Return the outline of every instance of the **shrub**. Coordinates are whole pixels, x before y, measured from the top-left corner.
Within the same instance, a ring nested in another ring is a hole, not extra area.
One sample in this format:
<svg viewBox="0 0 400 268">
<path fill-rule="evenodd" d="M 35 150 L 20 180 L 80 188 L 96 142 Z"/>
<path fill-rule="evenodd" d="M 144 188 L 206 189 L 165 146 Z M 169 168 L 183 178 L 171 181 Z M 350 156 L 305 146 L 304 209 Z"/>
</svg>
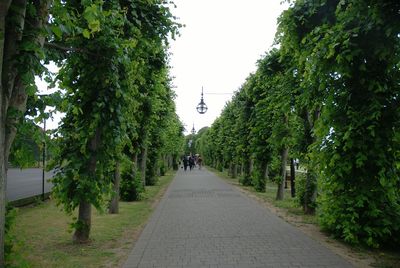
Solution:
<svg viewBox="0 0 400 268">
<path fill-rule="evenodd" d="M 141 199 L 141 193 L 145 192 L 144 191 L 144 187 L 143 184 L 141 180 L 141 173 L 137 170 L 134 175 L 132 172 L 124 172 L 121 174 L 120 195 L 121 200 L 126 201 L 137 201 Z"/>
<path fill-rule="evenodd" d="M 15 238 L 12 234 L 11 231 L 14 225 L 16 217 L 17 211 L 15 208 L 8 204 L 7 204 L 6 208 L 5 221 L 5 234 L 4 251 L 6 263 L 6 266 L 10 263 L 12 259 L 12 255 L 14 244 Z"/>
</svg>

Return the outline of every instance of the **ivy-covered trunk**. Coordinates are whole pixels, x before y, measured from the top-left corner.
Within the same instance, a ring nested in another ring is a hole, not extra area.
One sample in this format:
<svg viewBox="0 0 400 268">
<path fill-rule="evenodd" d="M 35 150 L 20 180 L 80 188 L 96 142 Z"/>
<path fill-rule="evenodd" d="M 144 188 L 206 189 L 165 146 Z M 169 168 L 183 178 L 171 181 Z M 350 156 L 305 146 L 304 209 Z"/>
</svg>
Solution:
<svg viewBox="0 0 400 268">
<path fill-rule="evenodd" d="M 276 200 L 283 200 L 284 196 L 284 187 L 286 179 L 286 164 L 288 156 L 288 149 L 289 148 L 285 147 L 281 149 L 281 171 L 280 180 L 278 184 L 277 194 L 276 196 Z"/>
<path fill-rule="evenodd" d="M 307 170 L 306 179 L 305 191 L 304 196 L 304 202 L 303 207 L 305 215 L 306 214 L 314 214 L 315 212 L 316 201 L 317 193 L 316 188 L 317 190 L 317 178 L 313 171 L 311 170 Z"/>
<path fill-rule="evenodd" d="M 146 185 L 146 171 L 147 153 L 147 146 L 146 146 L 142 148 L 140 152 L 139 163 L 139 168 L 141 176 L 141 180 L 143 184 L 143 187 L 147 186 Z"/>
<path fill-rule="evenodd" d="M 267 165 L 267 161 L 264 159 L 258 159 L 258 161 L 256 161 L 254 166 L 255 166 L 253 174 L 253 183 L 255 190 L 261 192 L 265 192 L 266 186 L 266 177 Z"/>
<path fill-rule="evenodd" d="M 79 209 L 77 222 L 75 224 L 75 232 L 73 236 L 73 241 L 76 243 L 85 243 L 89 241 L 89 237 L 91 226 L 91 203 L 87 200 L 81 197 L 79 205 Z M 90 157 L 87 168 L 88 174 L 91 180 L 96 180 L 96 171 L 97 151 L 101 141 L 101 130 L 98 126 L 95 132 L 94 137 L 91 138 L 89 146 L 90 153 Z"/>
<path fill-rule="evenodd" d="M 242 177 L 240 180 L 240 181 L 243 185 L 247 186 L 251 185 L 251 163 L 250 159 L 245 159 L 242 163 Z"/>
<path fill-rule="evenodd" d="M 232 178 L 237 178 L 238 172 L 238 167 L 237 163 L 233 163 L 232 170 Z"/>
<path fill-rule="evenodd" d="M 230 162 L 229 163 L 229 173 L 228 175 L 232 178 L 236 178 L 237 176 L 237 164 L 232 161 Z"/>
<path fill-rule="evenodd" d="M 291 191 L 291 197 L 295 197 L 295 165 L 294 160 L 292 157 L 290 160 L 290 175 Z"/>
<path fill-rule="evenodd" d="M 119 201 L 120 183 L 121 175 L 120 168 L 120 164 L 118 161 L 115 165 L 114 176 L 114 184 L 113 182 L 114 193 L 112 198 L 110 202 L 109 211 L 110 214 L 118 214 L 119 212 Z"/>
<path fill-rule="evenodd" d="M 303 202 L 302 204 L 303 210 L 306 214 L 314 214 L 315 212 L 317 192 L 317 176 L 315 173 L 314 168 L 308 156 L 310 152 L 311 146 L 317 141 L 313 135 L 313 130 L 316 123 L 320 116 L 320 108 L 315 108 L 313 112 L 303 108 L 303 109 L 300 115 L 302 119 L 304 131 L 303 136 L 302 153 L 307 156 L 304 160 L 305 161 L 304 165 L 306 169 L 306 176 L 305 187 L 302 198 Z"/>
</svg>

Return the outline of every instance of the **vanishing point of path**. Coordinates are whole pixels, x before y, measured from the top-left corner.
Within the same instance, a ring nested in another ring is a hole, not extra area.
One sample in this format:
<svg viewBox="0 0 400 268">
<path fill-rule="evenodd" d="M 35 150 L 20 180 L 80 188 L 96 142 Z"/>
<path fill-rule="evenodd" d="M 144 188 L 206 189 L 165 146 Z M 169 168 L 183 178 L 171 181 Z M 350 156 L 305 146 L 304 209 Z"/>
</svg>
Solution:
<svg viewBox="0 0 400 268">
<path fill-rule="evenodd" d="M 244 267 L 319 267 L 353 267 L 346 260 L 335 254 L 294 227 L 276 216 L 264 207 L 241 193 L 233 187 L 205 169 L 201 170 L 196 169 L 192 171 L 179 171 L 140 236 L 124 267 L 180 267 L 184 268 L 199 267 Z"/>
</svg>

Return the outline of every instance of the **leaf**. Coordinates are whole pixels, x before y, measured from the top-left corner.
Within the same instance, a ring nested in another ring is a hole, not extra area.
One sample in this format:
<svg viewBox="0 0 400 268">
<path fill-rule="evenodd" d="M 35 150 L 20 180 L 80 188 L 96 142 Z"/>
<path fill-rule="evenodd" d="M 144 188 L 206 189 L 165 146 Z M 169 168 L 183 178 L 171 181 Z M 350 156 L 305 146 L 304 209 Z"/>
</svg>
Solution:
<svg viewBox="0 0 400 268">
<path fill-rule="evenodd" d="M 86 29 L 84 29 L 82 33 L 83 36 L 88 39 L 90 38 L 90 32 Z"/>
<path fill-rule="evenodd" d="M 56 35 L 56 37 L 61 39 L 62 35 L 62 31 L 60 27 L 56 25 L 52 25 L 51 28 L 52 32 Z"/>
</svg>

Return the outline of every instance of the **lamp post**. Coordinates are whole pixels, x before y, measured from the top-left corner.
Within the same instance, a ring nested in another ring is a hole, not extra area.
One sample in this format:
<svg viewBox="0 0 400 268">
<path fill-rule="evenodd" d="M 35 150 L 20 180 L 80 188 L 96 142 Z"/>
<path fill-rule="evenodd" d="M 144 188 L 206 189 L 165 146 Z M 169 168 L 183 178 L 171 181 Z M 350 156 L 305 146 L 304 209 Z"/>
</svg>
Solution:
<svg viewBox="0 0 400 268">
<path fill-rule="evenodd" d="M 42 201 L 46 200 L 45 199 L 44 189 L 45 185 L 45 173 L 46 155 L 46 140 L 45 142 L 46 136 L 46 120 L 47 119 L 43 118 L 43 147 L 42 158 L 43 163 L 42 172 Z"/>
<path fill-rule="evenodd" d="M 199 104 L 197 105 L 196 110 L 201 114 L 203 114 L 207 112 L 208 108 L 204 101 L 203 94 L 203 86 L 202 88 L 201 99 Z"/>
<path fill-rule="evenodd" d="M 46 200 L 45 199 L 45 176 L 46 158 L 46 121 L 45 110 L 43 110 L 43 139 L 42 146 L 43 144 L 42 159 L 42 201 Z M 42 94 L 37 96 L 41 97 L 46 97 L 50 95 L 48 94 Z M 46 107 L 45 105 L 44 107 Z"/>
</svg>

